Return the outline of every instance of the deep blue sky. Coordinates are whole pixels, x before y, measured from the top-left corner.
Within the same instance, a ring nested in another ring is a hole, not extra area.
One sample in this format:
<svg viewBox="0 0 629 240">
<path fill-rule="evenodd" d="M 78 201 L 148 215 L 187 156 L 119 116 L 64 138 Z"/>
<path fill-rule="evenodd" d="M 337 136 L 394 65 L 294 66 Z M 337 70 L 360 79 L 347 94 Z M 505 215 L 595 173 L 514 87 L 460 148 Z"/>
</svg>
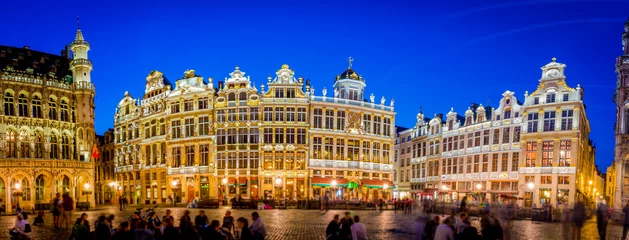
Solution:
<svg viewBox="0 0 629 240">
<path fill-rule="evenodd" d="M 206 78 L 223 79 L 238 64 L 259 86 L 284 63 L 312 82 L 318 95 L 323 87 L 330 89 L 336 76 L 347 68 L 347 56 L 355 58 L 354 67 L 367 81 L 366 93 L 395 99 L 397 125 L 409 127 L 414 125 L 416 114 L 422 104 L 425 114 L 447 113 L 451 107 L 462 114 L 472 102 L 495 105 L 505 90 L 514 91 L 521 100 L 525 90 L 534 91 L 541 75 L 540 68 L 554 57 L 567 65 L 567 84 L 574 87 L 579 83 L 584 87 L 587 113 L 591 122 L 591 137 L 597 145 L 597 162 L 604 170 L 613 160 L 615 108 L 612 99 L 615 83 L 615 57 L 621 54 L 621 34 L 629 13 L 629 1 L 508 1 L 382 1 L 284 1 L 204 1 L 200 2 L 170 0 L 164 3 L 149 1 L 135 3 L 84 1 L 69 2 L 55 1 L 7 1 L 2 4 L 1 22 L 0 45 L 20 46 L 29 45 L 32 49 L 55 53 L 73 40 L 76 28 L 76 16 L 81 15 L 81 27 L 92 48 L 89 56 L 94 65 L 92 79 L 97 87 L 96 108 L 96 129 L 100 134 L 113 125 L 114 108 L 127 89 L 136 98 L 143 94 L 146 75 L 153 69 L 161 70 L 172 82 L 183 76 L 183 70 L 192 69 Z"/>
</svg>

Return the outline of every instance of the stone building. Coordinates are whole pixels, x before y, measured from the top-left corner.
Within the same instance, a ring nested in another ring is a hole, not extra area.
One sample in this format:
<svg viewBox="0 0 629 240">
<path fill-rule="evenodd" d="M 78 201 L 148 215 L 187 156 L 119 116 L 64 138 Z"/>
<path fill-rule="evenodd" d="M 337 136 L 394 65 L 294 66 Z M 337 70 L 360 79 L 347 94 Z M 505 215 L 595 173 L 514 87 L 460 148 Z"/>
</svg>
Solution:
<svg viewBox="0 0 629 240">
<path fill-rule="evenodd" d="M 186 203 L 198 198 L 231 198 L 239 195 L 245 198 L 278 198 L 301 199 L 329 194 L 333 188 L 340 198 L 376 198 L 386 182 L 391 187 L 392 160 L 394 112 L 392 106 L 384 106 L 384 97 L 380 103 L 363 101 L 365 81 L 350 68 L 336 78 L 334 97 L 327 97 L 325 88 L 322 96 L 315 96 L 313 87 L 301 77 L 296 78 L 294 71 L 285 64 L 267 79 L 267 90 L 263 84 L 259 91 L 238 67 L 215 88 L 212 78 L 206 81 L 192 70 L 186 71 L 183 78 L 176 81 L 174 86 L 158 71 L 151 72 L 147 78 L 145 93 L 141 99 L 135 99 L 127 92 L 115 111 L 115 156 L 117 193 L 140 203 L 161 203 L 170 198 Z"/>
<path fill-rule="evenodd" d="M 96 140 L 97 140 L 98 158 L 94 158 L 95 170 L 95 178 L 94 193 L 96 204 L 109 204 L 118 202 L 116 194 L 117 186 L 115 180 L 114 173 L 115 165 L 113 160 L 114 158 L 114 134 L 113 129 L 109 128 L 103 135 L 97 135 Z"/>
<path fill-rule="evenodd" d="M 614 95 L 614 100 L 616 104 L 616 111 L 615 136 L 616 139 L 614 164 L 616 172 L 616 184 L 614 204 L 613 208 L 615 212 L 619 212 L 629 199 L 629 19 L 624 26 L 624 31 L 622 35 L 623 54 L 616 59 L 616 71 L 617 75 L 616 88 Z"/>
<path fill-rule="evenodd" d="M 396 126 L 396 140 L 395 149 L 394 168 L 395 170 L 393 179 L 395 186 L 393 197 L 396 198 L 402 199 L 409 196 L 411 188 L 410 180 L 411 178 L 411 166 L 410 162 L 412 154 L 411 146 L 413 146 L 411 140 L 411 135 L 412 129 Z"/>
<path fill-rule="evenodd" d="M 595 181 L 594 148 L 589 138 L 589 123 L 585 114 L 583 102 L 583 90 L 579 85 L 576 89 L 567 86 L 564 71 L 565 65 L 553 61 L 542 68 L 542 77 L 536 91 L 531 94 L 526 93 L 521 103 L 511 91 L 504 92 L 497 108 L 485 107 L 480 104 L 472 104 L 461 117 L 452 108 L 444 122 L 438 114 L 432 119 L 427 119 L 421 111 L 417 117 L 417 122 L 411 134 L 413 145 L 411 184 L 411 197 L 416 198 L 436 198 L 447 201 L 459 200 L 466 196 L 481 201 L 499 202 L 505 199 L 521 199 L 520 206 L 539 206 L 546 203 L 555 205 L 572 204 L 576 201 L 584 201 L 591 202 L 597 196 L 589 181 Z"/>
<path fill-rule="evenodd" d="M 94 178 L 93 173 L 92 151 L 94 146 L 94 86 L 91 82 L 90 75 L 92 64 L 87 55 L 90 45 L 84 38 L 80 29 L 78 29 L 74 41 L 58 55 L 33 50 L 28 47 L 19 48 L 0 46 L 0 88 L 3 94 L 1 108 L 2 120 L 0 124 L 0 197 L 9 212 L 19 203 L 20 207 L 42 209 L 49 207 L 49 202 L 56 193 L 68 193 L 77 201 L 88 201 L 93 204 L 92 196 Z M 70 58 L 70 49 L 74 56 Z"/>
</svg>

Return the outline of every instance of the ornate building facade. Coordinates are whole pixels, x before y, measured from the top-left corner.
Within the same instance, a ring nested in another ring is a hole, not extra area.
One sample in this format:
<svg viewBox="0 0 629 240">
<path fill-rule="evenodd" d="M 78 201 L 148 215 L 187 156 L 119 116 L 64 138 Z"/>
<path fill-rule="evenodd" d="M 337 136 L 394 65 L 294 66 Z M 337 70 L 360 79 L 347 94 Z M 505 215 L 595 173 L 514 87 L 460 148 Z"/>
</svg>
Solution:
<svg viewBox="0 0 629 240">
<path fill-rule="evenodd" d="M 114 134 L 113 129 L 109 128 L 103 135 L 97 135 L 96 142 L 97 140 L 98 157 L 94 159 L 95 167 L 94 197 L 97 204 L 109 204 L 117 202 L 116 196 L 117 186 L 115 182 L 114 173 L 115 165 L 113 160 L 114 158 Z"/>
<path fill-rule="evenodd" d="M 32 50 L 28 47 L 19 48 L 0 46 L 0 87 L 3 92 L 0 128 L 0 197 L 6 205 L 7 211 L 12 211 L 17 204 L 26 209 L 49 207 L 49 202 L 56 193 L 68 193 L 78 201 L 94 203 L 90 195 L 93 191 L 94 181 L 92 155 L 95 140 L 94 123 L 94 86 L 91 82 L 90 75 L 92 64 L 87 55 L 90 45 L 84 38 L 79 28 L 74 41 L 59 55 L 50 54 Z M 70 49 L 74 56 L 70 58 Z"/>
<path fill-rule="evenodd" d="M 333 188 L 339 197 L 364 199 L 379 196 L 384 182 L 391 186 L 392 160 L 394 112 L 392 106 L 384 106 L 384 97 L 380 104 L 363 100 L 365 81 L 350 68 L 336 78 L 334 97 L 327 97 L 325 88 L 322 96 L 315 96 L 313 88 L 285 64 L 275 73 L 276 77 L 268 76 L 267 89 L 262 84 L 259 91 L 238 67 L 215 88 L 211 77 L 207 82 L 190 70 L 172 86 L 162 73 L 154 71 L 147 77 L 145 93 L 142 99 L 135 99 L 127 92 L 118 105 L 115 116 L 115 146 L 116 180 L 119 190 L 118 194 L 130 197 L 139 203 L 161 203 L 172 197 L 176 202 L 190 202 L 197 198 L 230 198 L 240 194 L 243 198 L 281 198 L 300 199 L 328 194 Z"/>
<path fill-rule="evenodd" d="M 523 200 L 522 205 L 529 206 L 548 203 L 553 205 L 572 204 L 576 201 L 592 201 L 597 195 L 591 182 L 595 180 L 596 170 L 594 163 L 594 148 L 589 138 L 589 123 L 585 114 L 583 102 L 583 89 L 579 87 L 575 89 L 567 86 L 564 74 L 565 65 L 553 61 L 542 68 L 542 77 L 536 91 L 531 94 L 526 93 L 523 102 L 518 101 L 513 92 L 507 91 L 503 94 L 497 108 L 475 104 L 468 108 L 462 117 L 451 109 L 444 122 L 439 114 L 432 119 L 426 119 L 421 110 L 417 117 L 417 123 L 411 134 L 413 144 L 412 151 L 411 196 L 415 198 L 438 198 L 442 200 L 452 200 L 461 199 L 465 196 L 496 202 L 506 198 Z"/>
<path fill-rule="evenodd" d="M 614 161 L 616 173 L 616 184 L 614 204 L 613 209 L 619 212 L 629 199 L 629 19 L 624 26 L 624 31 L 622 35 L 623 55 L 616 58 L 616 69 L 617 77 L 616 88 L 614 98 L 617 108 L 617 114 L 615 130 L 616 143 L 615 150 L 615 157 Z"/>
</svg>

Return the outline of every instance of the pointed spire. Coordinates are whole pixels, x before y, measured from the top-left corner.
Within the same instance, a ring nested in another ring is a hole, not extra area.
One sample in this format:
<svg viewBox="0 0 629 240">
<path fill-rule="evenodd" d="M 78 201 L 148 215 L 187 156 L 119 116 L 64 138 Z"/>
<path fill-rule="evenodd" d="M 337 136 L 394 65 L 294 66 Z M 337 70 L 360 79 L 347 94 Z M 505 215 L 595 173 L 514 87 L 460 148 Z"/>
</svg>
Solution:
<svg viewBox="0 0 629 240">
<path fill-rule="evenodd" d="M 80 18 L 81 17 L 77 16 L 77 30 L 76 34 L 75 41 L 79 42 L 80 41 L 84 41 L 84 38 L 80 28 Z"/>
</svg>

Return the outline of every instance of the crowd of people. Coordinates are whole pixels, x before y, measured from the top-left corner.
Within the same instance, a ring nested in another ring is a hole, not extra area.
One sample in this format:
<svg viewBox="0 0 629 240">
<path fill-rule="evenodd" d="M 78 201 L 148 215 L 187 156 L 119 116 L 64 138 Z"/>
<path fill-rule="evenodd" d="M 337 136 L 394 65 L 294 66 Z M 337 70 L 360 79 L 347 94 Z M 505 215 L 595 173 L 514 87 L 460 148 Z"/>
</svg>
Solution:
<svg viewBox="0 0 629 240">
<path fill-rule="evenodd" d="M 350 212 L 345 212 L 345 216 L 341 219 L 339 215 L 335 215 L 326 228 L 326 236 L 327 240 L 367 240 L 366 226 L 360 222 L 360 217 L 356 214 L 352 219 Z"/>
</svg>

